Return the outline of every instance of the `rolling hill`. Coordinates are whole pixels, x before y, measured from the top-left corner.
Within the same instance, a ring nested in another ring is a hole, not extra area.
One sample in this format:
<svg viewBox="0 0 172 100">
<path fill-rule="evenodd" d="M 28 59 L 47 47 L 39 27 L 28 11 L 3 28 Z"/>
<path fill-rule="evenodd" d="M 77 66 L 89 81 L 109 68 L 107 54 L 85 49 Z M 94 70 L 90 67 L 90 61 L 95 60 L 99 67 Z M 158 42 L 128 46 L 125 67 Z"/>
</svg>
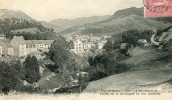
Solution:
<svg viewBox="0 0 172 100">
<path fill-rule="evenodd" d="M 105 16 L 98 16 L 88 17 L 78 18 L 73 20 L 63 19 L 59 19 L 53 20 L 49 22 L 51 24 L 65 28 L 65 29 L 70 28 L 76 26 L 80 26 L 85 24 L 97 22 L 102 21 L 110 17 L 109 15 Z"/>
<path fill-rule="evenodd" d="M 48 28 L 53 28 L 55 32 L 59 32 L 64 30 L 66 29 L 62 27 L 54 24 L 52 24 L 48 22 L 44 21 L 40 21 L 40 23 L 44 26 Z"/>
<path fill-rule="evenodd" d="M 106 20 L 89 24 L 88 24 L 81 26 L 73 27 L 68 29 L 61 32 L 60 33 L 62 34 L 69 35 L 77 33 L 78 34 L 88 34 L 93 33 L 91 34 L 97 35 L 110 34 L 108 35 L 114 34 L 128 30 L 133 29 L 142 30 L 163 29 L 172 24 L 168 23 L 164 23 L 156 19 L 148 18 L 144 18 L 143 15 L 143 8 L 139 8 L 131 7 L 133 8 L 129 8 L 117 11 L 116 13 L 109 18 L 106 19 Z"/>
<path fill-rule="evenodd" d="M 0 19 L 2 19 L 2 20 L 6 18 L 11 18 L 24 19 L 28 21 L 35 21 L 39 22 L 45 27 L 49 28 L 53 28 L 55 32 L 58 32 L 65 29 L 65 28 L 55 25 L 45 21 L 38 21 L 32 18 L 23 12 L 19 10 L 14 10 L 4 9 L 0 9 Z"/>
<path fill-rule="evenodd" d="M 11 17 L 17 18 L 21 18 L 27 20 L 36 20 L 27 15 L 23 12 L 19 10 L 14 10 L 4 9 L 0 9 L 0 19 L 9 18 L 13 18 Z"/>
<path fill-rule="evenodd" d="M 103 89 L 104 91 L 107 90 L 143 90 L 147 89 L 152 90 L 156 90 L 160 92 L 164 92 L 171 93 L 172 91 L 172 85 L 171 87 L 172 81 L 171 82 L 172 76 L 172 68 L 166 68 L 162 69 L 148 70 L 140 71 L 130 72 L 114 75 L 89 83 L 87 87 L 84 91 L 85 92 L 91 92 L 100 93 Z"/>
</svg>

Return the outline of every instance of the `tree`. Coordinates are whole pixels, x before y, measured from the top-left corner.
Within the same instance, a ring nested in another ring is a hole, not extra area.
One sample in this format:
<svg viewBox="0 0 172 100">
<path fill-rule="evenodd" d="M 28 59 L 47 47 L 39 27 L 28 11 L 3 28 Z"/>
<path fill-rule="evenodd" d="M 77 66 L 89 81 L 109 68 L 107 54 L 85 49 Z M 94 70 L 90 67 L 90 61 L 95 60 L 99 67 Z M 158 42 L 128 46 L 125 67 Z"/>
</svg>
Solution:
<svg viewBox="0 0 172 100">
<path fill-rule="evenodd" d="M 121 64 L 118 62 L 125 59 L 125 57 L 117 50 L 111 50 L 113 51 L 103 52 L 103 54 L 98 54 L 98 55 L 94 57 L 90 57 L 88 60 L 89 64 L 90 64 L 90 68 L 88 70 L 90 77 L 90 81 L 91 81 L 103 78 L 104 77 L 115 74 L 121 73 L 126 71 L 129 70 L 127 66 L 125 64 Z"/>
<path fill-rule="evenodd" d="M 81 93 L 83 89 L 87 86 L 88 82 L 88 75 L 85 75 L 79 74 L 78 78 L 79 90 L 80 94 Z"/>
<path fill-rule="evenodd" d="M 60 37 L 59 39 L 54 41 L 51 46 L 49 52 L 50 58 L 56 65 L 57 67 L 58 65 L 57 69 L 58 67 L 60 71 L 66 70 L 69 69 L 71 69 L 71 70 L 69 71 L 73 71 L 73 70 L 71 68 L 75 66 L 75 64 L 71 54 L 68 50 L 69 49 L 69 45 L 65 40 L 64 38 Z"/>
<path fill-rule="evenodd" d="M 109 39 L 108 40 L 104 47 L 104 50 L 105 48 L 107 52 L 108 51 L 116 49 L 120 49 L 121 42 L 122 43 L 126 43 L 130 44 L 134 46 L 138 45 L 138 40 L 141 39 L 145 39 L 149 42 L 150 42 L 150 38 L 153 33 L 151 30 L 143 30 L 145 31 L 133 30 L 134 29 L 130 30 L 120 33 L 112 35 L 113 36 Z"/>
<path fill-rule="evenodd" d="M 0 89 L 5 93 L 3 94 L 8 94 L 9 90 L 14 89 L 15 89 L 16 86 L 19 82 L 19 74 L 18 73 L 12 65 L 10 67 L 10 64 L 4 62 L 0 62 L 0 67 L 1 65 L 0 70 L 0 74 L 1 72 L 0 77 Z"/>
<path fill-rule="evenodd" d="M 40 75 L 38 62 L 36 57 L 34 56 L 31 57 L 30 54 L 25 60 L 24 64 L 25 78 L 27 82 L 32 83 L 36 82 L 40 79 Z"/>
</svg>

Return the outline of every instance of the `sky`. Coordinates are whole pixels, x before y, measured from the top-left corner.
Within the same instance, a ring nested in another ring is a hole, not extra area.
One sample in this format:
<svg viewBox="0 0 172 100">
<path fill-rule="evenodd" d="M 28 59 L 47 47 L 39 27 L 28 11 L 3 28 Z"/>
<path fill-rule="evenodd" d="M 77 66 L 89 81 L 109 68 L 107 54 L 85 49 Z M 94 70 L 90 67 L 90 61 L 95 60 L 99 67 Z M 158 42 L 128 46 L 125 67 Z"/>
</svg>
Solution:
<svg viewBox="0 0 172 100">
<path fill-rule="evenodd" d="M 38 20 L 41 21 L 49 21 L 55 19 L 74 19 L 82 17 L 101 16 L 108 15 L 112 15 L 118 10 L 127 8 L 132 7 L 142 7 L 143 5 L 143 0 L 0 0 L 0 9 L 22 10 L 20 11 L 22 11 L 33 18 Z"/>
</svg>

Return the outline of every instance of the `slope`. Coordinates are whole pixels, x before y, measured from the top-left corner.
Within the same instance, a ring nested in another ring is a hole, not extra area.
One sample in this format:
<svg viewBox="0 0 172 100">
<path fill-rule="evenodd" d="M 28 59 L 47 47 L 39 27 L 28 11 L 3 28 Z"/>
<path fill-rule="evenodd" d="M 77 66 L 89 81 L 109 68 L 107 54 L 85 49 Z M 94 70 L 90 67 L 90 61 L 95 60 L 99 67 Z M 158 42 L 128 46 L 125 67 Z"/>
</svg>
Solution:
<svg viewBox="0 0 172 100">
<path fill-rule="evenodd" d="M 9 18 L 14 18 L 12 17 L 17 18 L 19 18 L 24 19 L 29 21 L 30 20 L 36 20 L 27 15 L 23 12 L 19 10 L 14 10 L 4 9 L 0 9 L 0 19 Z"/>
<path fill-rule="evenodd" d="M 134 15 L 130 15 L 122 18 L 112 18 L 105 21 L 99 22 L 93 24 L 89 24 L 79 27 L 75 27 L 65 30 L 59 33 L 64 34 L 71 34 L 75 33 L 82 34 L 91 34 L 91 33 L 95 35 L 98 35 L 109 34 L 109 35 L 117 33 L 126 31 L 132 29 L 143 30 L 158 29 L 162 29 L 169 26 L 171 24 L 164 24 L 164 23 L 153 20 L 136 15 L 132 14 Z"/>
<path fill-rule="evenodd" d="M 131 90 L 138 90 L 152 89 L 157 89 L 159 91 L 164 92 L 171 91 L 172 89 L 172 85 L 171 87 L 172 81 L 171 82 L 172 76 L 172 68 L 166 68 L 162 69 L 158 69 L 146 71 L 143 71 L 129 72 L 116 75 L 113 75 L 99 80 L 91 82 L 84 91 L 85 92 L 96 92 L 100 93 L 101 90 L 126 90 L 124 89 Z"/>
<path fill-rule="evenodd" d="M 98 22 L 106 19 L 110 17 L 109 15 L 105 16 L 98 16 L 88 17 L 78 18 L 73 20 L 63 19 L 58 19 L 50 21 L 49 23 L 57 26 L 62 27 L 66 29 L 74 26 L 79 26 L 90 23 Z"/>
<path fill-rule="evenodd" d="M 68 29 L 61 32 L 59 33 L 64 34 L 76 34 L 74 33 L 81 34 L 88 34 L 93 33 L 91 34 L 98 35 L 109 34 L 109 35 L 121 32 L 132 29 L 142 30 L 146 30 L 161 29 L 168 27 L 171 24 L 169 23 L 164 23 L 160 21 L 158 21 L 154 19 L 148 18 L 144 18 L 143 15 L 143 8 L 136 8 L 132 7 L 134 8 L 130 8 L 118 11 L 112 16 L 109 18 L 103 21 L 92 23 L 81 26 L 76 26 Z"/>
</svg>

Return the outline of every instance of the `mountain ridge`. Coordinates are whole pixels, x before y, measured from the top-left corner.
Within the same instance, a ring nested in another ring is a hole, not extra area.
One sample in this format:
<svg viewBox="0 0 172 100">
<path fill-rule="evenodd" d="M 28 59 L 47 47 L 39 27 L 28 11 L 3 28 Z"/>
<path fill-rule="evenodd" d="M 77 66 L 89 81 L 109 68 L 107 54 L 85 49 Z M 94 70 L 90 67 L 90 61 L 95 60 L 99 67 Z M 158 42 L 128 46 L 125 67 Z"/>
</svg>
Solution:
<svg viewBox="0 0 172 100">
<path fill-rule="evenodd" d="M 32 18 L 23 12 L 24 11 L 18 10 L 14 10 L 4 9 L 0 9 L 0 19 L 11 18 L 15 17 L 13 18 L 19 18 L 27 20 L 33 20 L 36 21 L 34 20 L 36 19 Z"/>
<path fill-rule="evenodd" d="M 91 33 L 95 35 L 101 35 L 106 34 L 110 35 L 112 34 L 121 33 L 121 32 L 133 29 L 142 30 L 152 30 L 163 29 L 171 25 L 171 23 L 165 23 L 161 20 L 149 18 L 146 18 L 142 15 L 144 15 L 143 7 L 141 8 L 131 7 L 126 9 L 120 10 L 114 13 L 111 17 L 107 19 L 102 21 L 89 24 L 84 25 L 79 27 L 73 27 L 69 29 L 65 30 L 59 33 L 62 34 L 66 35 L 69 34 L 91 34 Z"/>
<path fill-rule="evenodd" d="M 58 19 L 50 21 L 49 23 L 59 26 L 63 27 L 62 26 L 65 28 L 69 28 L 75 26 L 79 26 L 90 23 L 97 22 L 104 20 L 110 17 L 110 15 L 107 15 L 103 16 L 99 16 L 85 17 L 77 18 L 72 20 L 68 19 Z"/>
</svg>

